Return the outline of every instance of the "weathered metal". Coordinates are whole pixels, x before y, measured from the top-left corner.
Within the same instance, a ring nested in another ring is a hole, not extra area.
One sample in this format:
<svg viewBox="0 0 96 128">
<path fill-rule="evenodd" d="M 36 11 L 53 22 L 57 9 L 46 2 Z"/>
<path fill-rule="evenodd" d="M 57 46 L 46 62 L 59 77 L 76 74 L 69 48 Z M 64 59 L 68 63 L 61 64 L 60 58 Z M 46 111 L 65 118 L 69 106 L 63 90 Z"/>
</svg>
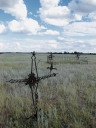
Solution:
<svg viewBox="0 0 96 128">
<path fill-rule="evenodd" d="M 76 59 L 78 59 L 79 61 L 80 53 L 77 53 L 76 55 Z"/>
<path fill-rule="evenodd" d="M 47 56 L 47 63 L 52 63 L 54 57 L 51 51 L 50 55 Z"/>
<path fill-rule="evenodd" d="M 53 69 L 57 70 L 58 69 L 53 67 L 53 63 L 52 61 L 50 67 L 48 67 L 46 68 L 50 70 L 50 74 Z"/>
<path fill-rule="evenodd" d="M 33 115 L 25 119 L 27 119 L 31 118 L 37 120 L 38 114 L 38 110 L 39 112 L 37 104 L 38 102 L 38 93 L 37 89 L 38 87 L 38 83 L 41 82 L 39 81 L 50 77 L 54 77 L 58 74 L 56 73 L 52 73 L 51 75 L 51 71 L 54 69 L 55 69 L 57 68 L 53 68 L 53 64 L 52 62 L 50 67 L 47 67 L 47 69 L 50 69 L 50 74 L 48 75 L 43 76 L 39 77 L 38 74 L 37 66 L 36 59 L 36 53 L 34 52 L 32 53 L 31 62 L 31 72 L 28 76 L 27 78 L 23 79 L 14 79 L 16 80 L 12 79 L 8 81 L 5 82 L 16 83 L 16 82 L 21 83 L 25 83 L 27 86 L 28 84 L 31 90 L 32 98 L 32 100 L 35 112 L 36 113 L 32 114 Z M 33 63 L 35 67 L 33 70 Z M 36 73 L 32 72 L 35 70 Z M 52 53 L 50 57 L 52 58 Z"/>
</svg>

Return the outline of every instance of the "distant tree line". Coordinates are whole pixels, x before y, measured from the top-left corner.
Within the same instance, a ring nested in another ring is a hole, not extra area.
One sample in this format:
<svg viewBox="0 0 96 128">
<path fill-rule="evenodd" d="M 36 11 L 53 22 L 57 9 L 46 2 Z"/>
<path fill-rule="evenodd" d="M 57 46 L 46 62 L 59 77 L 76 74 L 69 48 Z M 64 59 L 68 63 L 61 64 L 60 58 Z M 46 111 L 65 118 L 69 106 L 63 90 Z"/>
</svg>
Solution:
<svg viewBox="0 0 96 128">
<path fill-rule="evenodd" d="M 56 54 L 78 54 L 82 55 L 80 54 L 87 55 L 96 55 L 96 53 L 86 53 L 74 51 L 75 52 L 69 52 L 63 51 L 65 52 L 46 52 L 48 53 L 44 52 L 38 52 L 39 55 L 39 53 L 42 54 L 51 54 L 49 53 Z M 19 53 L 24 54 L 30 54 L 32 52 L 0 52 L 0 54 L 11 53 L 18 53 L 21 54 Z"/>
<path fill-rule="evenodd" d="M 69 52 L 63 51 L 65 52 L 52 52 L 54 54 L 78 54 L 82 55 L 80 54 L 89 55 L 96 55 L 96 53 L 86 53 L 74 51 L 75 52 Z M 48 52 L 48 54 L 52 53 L 50 52 Z"/>
</svg>

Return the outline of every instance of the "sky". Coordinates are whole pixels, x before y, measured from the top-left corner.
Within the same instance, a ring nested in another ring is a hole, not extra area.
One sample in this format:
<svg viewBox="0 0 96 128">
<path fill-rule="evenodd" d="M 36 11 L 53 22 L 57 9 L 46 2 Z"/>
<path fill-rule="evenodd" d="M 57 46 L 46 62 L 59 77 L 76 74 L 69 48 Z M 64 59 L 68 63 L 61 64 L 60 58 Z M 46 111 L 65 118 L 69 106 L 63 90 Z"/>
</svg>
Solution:
<svg viewBox="0 0 96 128">
<path fill-rule="evenodd" d="M 87 53 L 96 53 L 96 0 L 0 0 L 0 52 L 30 52 L 34 51 L 39 52 L 73 52 L 75 51 Z"/>
</svg>

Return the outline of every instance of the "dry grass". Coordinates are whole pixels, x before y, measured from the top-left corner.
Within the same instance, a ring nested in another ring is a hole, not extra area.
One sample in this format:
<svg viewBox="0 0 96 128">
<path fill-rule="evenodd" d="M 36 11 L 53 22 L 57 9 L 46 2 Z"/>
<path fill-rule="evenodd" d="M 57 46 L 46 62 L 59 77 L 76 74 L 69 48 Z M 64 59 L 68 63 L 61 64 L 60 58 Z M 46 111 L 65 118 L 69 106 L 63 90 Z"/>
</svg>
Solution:
<svg viewBox="0 0 96 128">
<path fill-rule="evenodd" d="M 34 121 L 30 120 L 26 120 L 25 118 L 30 116 L 33 112 L 33 108 L 32 106 L 30 89 L 29 87 L 22 84 L 15 83 L 15 84 L 6 83 L 6 80 L 13 78 L 13 79 L 24 78 L 30 73 L 30 56 L 29 54 L 25 56 L 25 59 L 23 54 L 19 56 L 18 55 L 10 55 L 12 56 L 8 55 L 0 55 L 0 128 L 35 128 L 33 127 L 42 128 L 95 128 L 96 126 L 96 121 L 95 123 L 96 117 L 96 68 L 95 64 L 82 64 L 59 63 L 55 64 L 55 68 L 56 66 L 58 70 L 57 72 L 59 73 L 56 78 L 51 78 L 44 80 L 39 83 L 38 94 L 39 92 L 39 100 L 38 107 L 42 109 L 41 110 L 38 116 L 38 123 Z M 45 68 L 49 65 L 46 62 L 46 56 L 41 55 L 37 55 L 37 59 L 38 61 L 41 57 L 41 62 L 38 66 L 39 70 L 39 76 L 45 75 L 47 73 L 48 75 L 48 70 Z"/>
</svg>

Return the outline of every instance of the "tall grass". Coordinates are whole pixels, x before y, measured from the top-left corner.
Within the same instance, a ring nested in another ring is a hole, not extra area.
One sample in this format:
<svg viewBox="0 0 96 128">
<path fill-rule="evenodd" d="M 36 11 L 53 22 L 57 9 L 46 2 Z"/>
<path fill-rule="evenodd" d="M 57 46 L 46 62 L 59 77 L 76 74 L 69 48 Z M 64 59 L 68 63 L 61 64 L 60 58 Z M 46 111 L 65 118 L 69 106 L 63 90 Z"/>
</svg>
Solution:
<svg viewBox="0 0 96 128">
<path fill-rule="evenodd" d="M 26 55 L 25 59 L 23 54 L 18 57 L 18 55 L 11 56 L 11 57 L 5 54 L 4 56 L 0 55 L 0 128 L 95 128 L 96 126 L 96 121 L 95 123 L 96 117 L 96 68 L 95 64 L 82 64 L 82 65 L 74 63 L 75 64 L 65 63 L 60 63 L 55 64 L 55 66 L 58 70 L 57 69 L 58 74 L 56 77 L 47 79 L 46 80 L 42 80 L 39 84 L 38 92 L 39 96 L 38 108 L 42 108 L 38 115 L 38 122 L 30 120 L 26 120 L 26 117 L 29 117 L 34 112 L 31 97 L 30 89 L 27 85 L 15 83 L 13 84 L 5 82 L 11 78 L 15 79 L 24 78 L 30 73 L 30 55 Z M 47 57 L 46 57 L 42 55 L 37 55 L 37 59 L 38 61 L 41 57 L 41 61 L 38 66 L 39 70 L 38 71 L 40 76 L 47 74 L 48 74 L 48 70 L 45 68 L 49 65 L 46 63 Z M 16 62 L 15 60 L 16 57 Z"/>
</svg>

